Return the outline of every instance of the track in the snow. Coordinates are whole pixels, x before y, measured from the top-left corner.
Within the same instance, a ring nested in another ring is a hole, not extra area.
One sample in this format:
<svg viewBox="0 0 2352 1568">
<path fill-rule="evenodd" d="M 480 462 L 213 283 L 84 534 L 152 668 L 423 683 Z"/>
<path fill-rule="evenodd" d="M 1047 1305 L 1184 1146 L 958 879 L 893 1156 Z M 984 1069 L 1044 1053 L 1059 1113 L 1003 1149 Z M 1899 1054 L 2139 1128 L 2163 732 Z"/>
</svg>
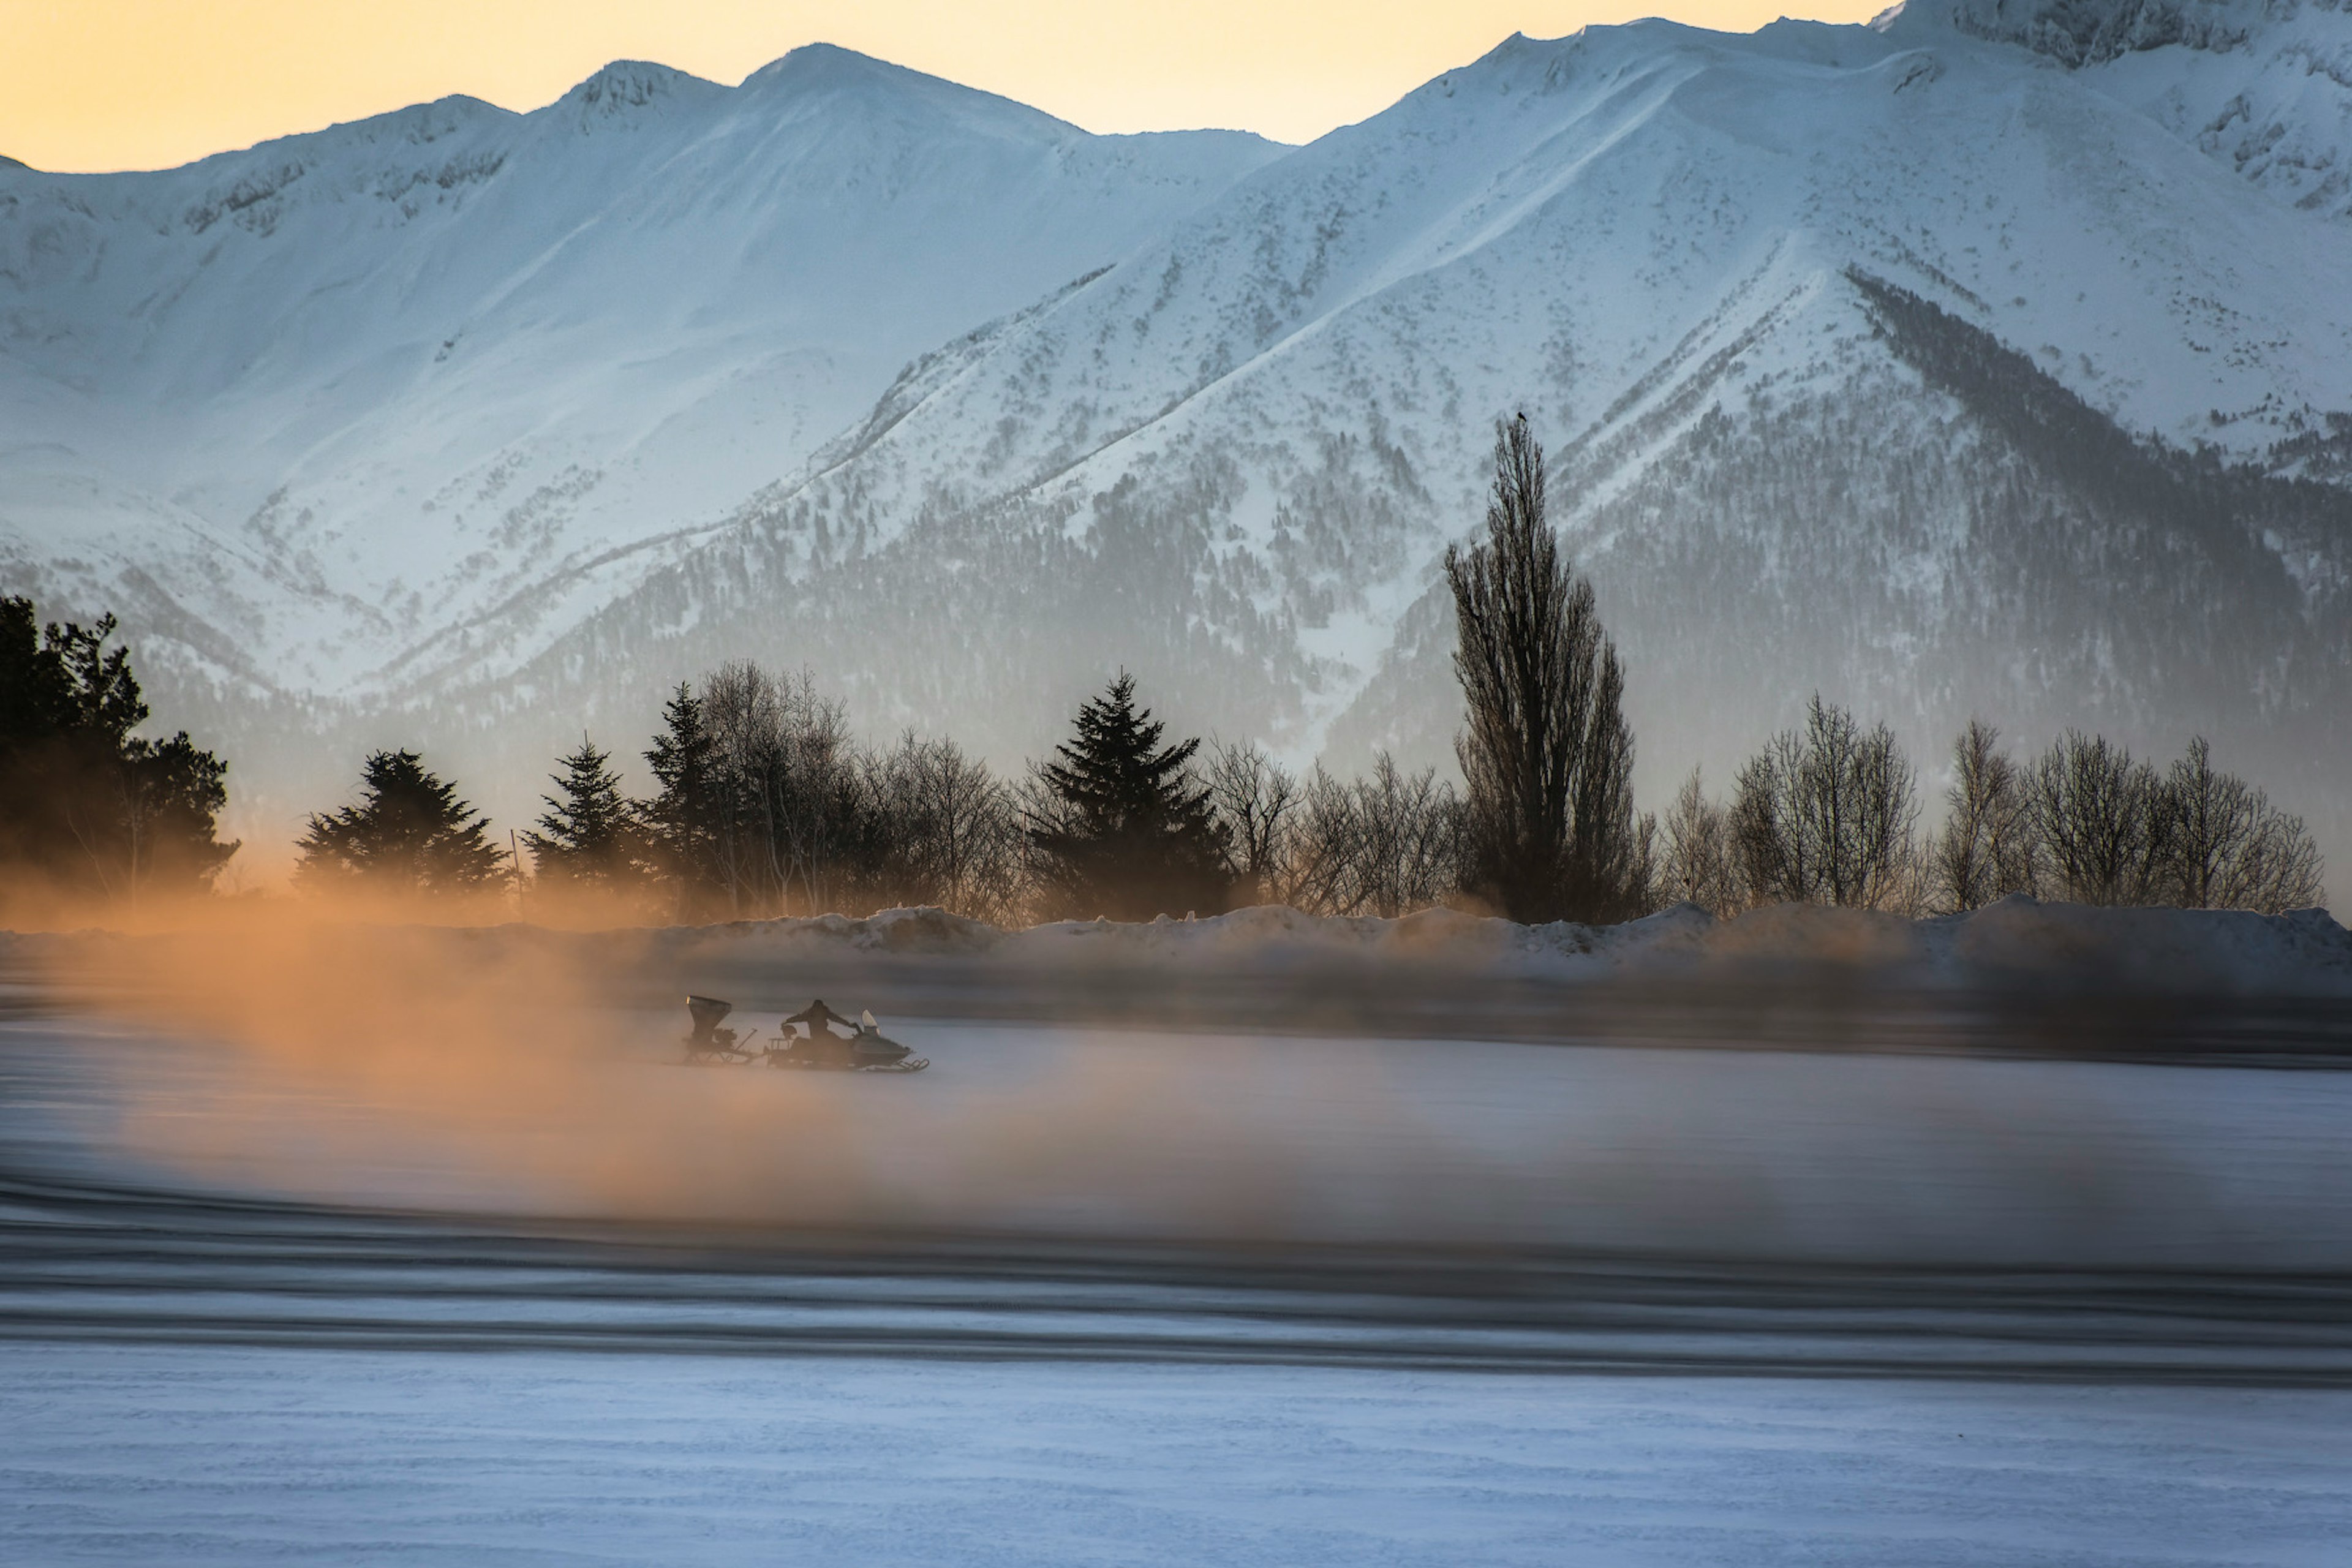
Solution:
<svg viewBox="0 0 2352 1568">
<path fill-rule="evenodd" d="M 709 1229 L 500 1222 L 232 1200 L 19 1175 L 0 1176 L 0 1338 L 420 1350 L 582 1349 L 702 1353 L 1196 1361 L 1464 1369 L 2352 1385 L 2352 1275 L 1887 1268 L 1483 1252 L 1108 1246 L 1034 1238 L 800 1237 Z"/>
</svg>

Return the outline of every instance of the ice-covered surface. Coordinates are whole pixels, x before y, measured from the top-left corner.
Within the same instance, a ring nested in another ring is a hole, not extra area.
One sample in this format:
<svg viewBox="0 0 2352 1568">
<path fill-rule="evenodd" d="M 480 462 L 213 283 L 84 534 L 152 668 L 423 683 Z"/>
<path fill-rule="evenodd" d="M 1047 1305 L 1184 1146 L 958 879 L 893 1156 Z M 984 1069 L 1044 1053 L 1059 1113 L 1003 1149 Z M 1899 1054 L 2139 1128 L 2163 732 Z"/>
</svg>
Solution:
<svg viewBox="0 0 2352 1568">
<path fill-rule="evenodd" d="M 1348 1564 L 1802 1565 L 2333 1566 L 2352 1530 L 2352 1394 L 1413 1373 L 1299 1369 L 698 1360 L 644 1356 L 440 1356 L 9 1345 L 0 1348 L 7 1420 L 0 1425 L 0 1553 L 17 1563 L 331 1563 Z"/>
</svg>

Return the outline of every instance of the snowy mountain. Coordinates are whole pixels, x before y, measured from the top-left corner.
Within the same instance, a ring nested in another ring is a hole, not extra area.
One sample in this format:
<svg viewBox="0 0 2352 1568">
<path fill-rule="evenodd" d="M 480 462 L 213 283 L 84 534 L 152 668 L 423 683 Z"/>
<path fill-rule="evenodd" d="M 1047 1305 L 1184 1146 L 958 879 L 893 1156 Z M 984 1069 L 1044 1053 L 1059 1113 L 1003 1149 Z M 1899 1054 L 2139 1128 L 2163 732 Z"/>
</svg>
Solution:
<svg viewBox="0 0 2352 1568">
<path fill-rule="evenodd" d="M 827 47 L 801 49 L 730 90 L 658 66 L 617 63 L 529 116 L 457 98 L 154 174 L 69 176 L 0 171 L 0 560 L 62 602 L 120 605 L 142 634 L 176 641 L 193 668 L 238 697 L 302 700 L 414 692 L 480 638 L 530 650 L 613 597 L 866 409 L 904 362 L 937 343 L 1113 261 L 1283 149 L 1242 134 L 1095 137 L 1023 107 Z"/>
<path fill-rule="evenodd" d="M 1493 419 L 1524 409 L 1556 456 L 1555 501 L 1625 652 L 1648 794 L 1702 760 L 1717 780 L 1815 689 L 1888 718 L 1929 757 L 1973 710 L 2034 745 L 2068 722 L 2167 749 L 2198 730 L 2321 830 L 2340 876 L 2352 850 L 2352 16 L 2335 4 L 1924 1 L 1865 28 L 1784 22 L 1740 37 L 1653 22 L 1503 46 L 1368 121 L 1289 153 L 1237 137 L 1092 138 L 1018 108 L 833 51 L 801 51 L 731 93 L 647 67 L 615 67 L 533 117 L 452 101 L 163 174 L 77 180 L 0 171 L 0 376 L 12 435 L 0 453 L 0 560 L 78 604 L 122 604 L 186 698 L 250 737 L 257 777 L 310 787 L 294 733 L 422 735 L 498 777 L 501 807 L 583 721 L 624 744 L 646 730 L 658 689 L 735 654 L 814 667 L 875 731 L 915 721 L 1013 757 L 1044 745 L 1077 694 L 1123 662 L 1179 720 L 1353 764 L 1375 742 L 1440 758 L 1455 721 L 1438 557 L 1476 524 Z"/>
</svg>

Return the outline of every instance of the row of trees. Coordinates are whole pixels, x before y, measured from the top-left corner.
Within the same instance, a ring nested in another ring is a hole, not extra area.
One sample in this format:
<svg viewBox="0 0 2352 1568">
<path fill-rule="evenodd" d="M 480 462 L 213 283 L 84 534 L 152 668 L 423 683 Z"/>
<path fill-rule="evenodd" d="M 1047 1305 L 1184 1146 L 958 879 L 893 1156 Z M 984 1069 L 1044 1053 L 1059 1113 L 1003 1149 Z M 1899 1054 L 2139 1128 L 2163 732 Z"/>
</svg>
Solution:
<svg viewBox="0 0 2352 1568">
<path fill-rule="evenodd" d="M 1804 726 L 1778 735 L 1740 770 L 1727 805 L 1709 800 L 1695 770 L 1665 816 L 1657 863 L 1658 895 L 1727 913 L 1768 902 L 1812 902 L 1913 912 L 1964 912 L 2015 892 L 2080 903 L 2248 909 L 2274 913 L 2317 903 L 2323 893 L 2321 856 L 2305 826 L 2241 778 L 2217 770 L 2201 737 L 2163 772 L 2103 738 L 2068 731 L 2040 756 L 2021 763 L 2000 749 L 1995 728 L 1972 720 L 1955 742 L 1944 823 L 1933 835 L 1920 835 L 1917 777 L 1886 725 L 1864 730 L 1850 713 L 1814 697 Z"/>
<path fill-rule="evenodd" d="M 1369 779 L 1296 778 L 1255 749 L 1168 740 L 1124 673 L 1078 711 L 1071 739 L 1018 779 L 1002 778 L 950 742 L 906 738 L 877 752 L 856 745 L 841 705 L 818 696 L 809 675 L 780 677 L 738 660 L 673 693 L 646 759 L 657 788 L 648 799 L 628 799 L 606 752 L 588 739 L 561 762 L 545 811 L 529 835 L 535 891 L 548 897 L 673 900 L 686 918 L 923 902 L 989 919 L 1219 911 L 1239 899 L 1285 902 L 1319 912 L 1390 914 L 1449 900 L 1475 902 L 1524 920 L 1627 918 L 1650 907 L 1654 826 L 1633 814 L 1633 734 L 1622 713 L 1622 668 L 1601 626 L 1591 585 L 1570 570 L 1546 518 L 1544 458 L 1523 418 L 1500 427 L 1486 539 L 1445 558 L 1462 632 L 1457 658 L 1469 719 L 1458 748 L 1464 791 L 1380 757 Z M 370 756 L 357 803 L 311 818 L 299 847 L 301 881 L 441 892 L 484 891 L 509 875 L 481 818 L 409 751 Z"/>
<path fill-rule="evenodd" d="M 1462 896 L 1469 817 L 1461 796 L 1429 770 L 1409 774 L 1382 755 L 1370 778 L 1342 784 L 1318 769 L 1302 782 L 1254 746 L 1168 741 L 1125 674 L 1081 709 L 1069 741 L 1020 778 L 1004 778 L 950 742 L 903 738 L 878 750 L 855 745 L 840 706 L 816 698 L 811 681 L 737 662 L 672 695 L 646 758 L 657 789 L 643 801 L 626 795 L 610 753 L 588 741 L 560 761 L 541 817 L 520 839 L 531 862 L 525 895 L 543 901 L 633 905 L 695 919 L 929 903 L 989 920 L 1220 911 L 1238 902 L 1283 902 L 1318 912 L 1391 915 Z M 356 803 L 310 818 L 297 877 L 307 885 L 437 894 L 500 891 L 519 871 L 479 815 L 412 752 L 382 752 L 367 759 Z"/>
<path fill-rule="evenodd" d="M 1803 725 L 1776 736 L 1739 770 L 1727 802 L 1710 800 L 1695 772 L 1661 822 L 1635 813 L 1622 662 L 1547 518 L 1545 458 L 1523 418 L 1499 426 L 1484 537 L 1446 555 L 1466 721 L 1455 745 L 1463 787 L 1379 757 L 1367 778 L 1289 773 L 1255 747 L 1170 739 L 1124 673 L 1084 706 L 1054 756 L 1008 778 L 946 739 L 857 745 L 841 704 L 819 695 L 809 674 L 780 676 L 740 659 L 674 691 L 645 757 L 656 787 L 644 800 L 627 795 L 609 752 L 587 740 L 563 758 L 521 859 L 415 751 L 373 752 L 353 803 L 310 817 L 298 847 L 302 885 L 430 895 L 505 892 L 622 904 L 690 919 L 934 903 L 989 921 L 1216 911 L 1238 902 L 1285 902 L 1313 912 L 1389 915 L 1446 901 L 1523 920 L 1618 921 L 1685 899 L 1721 912 L 1788 900 L 1909 911 L 1968 910 L 2017 890 L 2077 901 L 2290 909 L 2321 897 L 2320 858 L 2304 825 L 2212 763 L 2204 741 L 2163 772 L 2099 738 L 2070 732 L 2037 759 L 2011 759 L 1990 727 L 1973 721 L 1957 742 L 1945 823 L 1920 835 L 1917 776 L 1892 734 L 1815 697 Z M 202 887 L 236 848 L 213 837 L 226 765 L 180 735 L 160 743 L 131 736 L 148 713 L 110 621 L 37 630 L 27 600 L 0 600 L 0 856 L 129 896 L 156 882 Z"/>
</svg>

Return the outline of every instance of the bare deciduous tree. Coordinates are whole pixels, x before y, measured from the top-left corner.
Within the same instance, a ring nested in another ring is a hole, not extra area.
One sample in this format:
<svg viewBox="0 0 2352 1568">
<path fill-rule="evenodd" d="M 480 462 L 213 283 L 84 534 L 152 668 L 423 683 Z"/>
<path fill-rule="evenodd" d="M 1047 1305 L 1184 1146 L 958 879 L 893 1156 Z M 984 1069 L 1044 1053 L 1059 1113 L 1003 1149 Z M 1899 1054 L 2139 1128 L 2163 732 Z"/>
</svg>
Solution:
<svg viewBox="0 0 2352 1568">
<path fill-rule="evenodd" d="M 1357 835 L 1356 905 L 1363 911 L 1390 918 L 1434 905 L 1454 890 L 1459 881 L 1462 815 L 1459 798 L 1450 787 L 1437 782 L 1433 767 L 1408 775 L 1399 770 L 1390 753 L 1379 752 L 1372 775 L 1351 785 Z"/>
<path fill-rule="evenodd" d="M 1229 745 L 1213 741 L 1205 773 L 1213 807 L 1226 830 L 1228 869 L 1235 883 L 1237 903 L 1290 902 L 1294 893 L 1287 879 L 1297 817 L 1303 799 L 1298 781 L 1254 744 Z"/>
<path fill-rule="evenodd" d="M 879 846 L 844 705 L 818 694 L 809 671 L 776 678 L 750 660 L 735 660 L 705 676 L 700 693 L 702 721 L 710 739 L 715 809 L 714 859 L 731 908 L 743 911 L 782 909 L 823 910 L 871 886 Z"/>
<path fill-rule="evenodd" d="M 1694 767 L 1667 812 L 1664 827 L 1664 845 L 1657 876 L 1659 896 L 1669 901 L 1688 901 L 1720 916 L 1734 912 L 1740 904 L 1740 880 L 1734 863 L 1729 817 L 1724 808 L 1706 796 L 1699 770 Z"/>
<path fill-rule="evenodd" d="M 1804 730 L 1778 734 L 1739 773 L 1729 821 L 1735 855 L 1748 898 L 1758 902 L 1793 901 L 1891 910 L 1908 910 L 1917 899 L 1914 840 L 1916 815 L 1915 774 L 1887 725 L 1864 731 L 1851 714 L 1814 695 Z"/>
<path fill-rule="evenodd" d="M 1358 831 L 1350 792 L 1318 765 L 1304 787 L 1285 870 L 1288 903 L 1309 913 L 1352 913 L 1357 912 Z"/>
<path fill-rule="evenodd" d="M 1972 718 L 1954 744 L 1954 781 L 1948 794 L 1948 816 L 1932 849 L 1930 871 L 1937 905 L 1950 913 L 1974 910 L 2014 892 L 2032 892 L 2036 885 L 2037 844 L 2033 813 L 2023 776 L 2012 760 L 1998 749 L 1999 730 Z"/>
<path fill-rule="evenodd" d="M 772 867 L 775 842 L 772 785 L 781 763 L 782 743 L 780 709 L 773 679 L 754 662 L 737 659 L 705 676 L 700 694 L 704 721 L 712 742 L 715 802 L 713 854 L 731 912 L 766 906 L 766 896 L 781 880 Z"/>
<path fill-rule="evenodd" d="M 2164 790 L 2171 830 L 2169 892 L 2174 900 L 2190 908 L 2236 908 L 2273 914 L 2317 904 L 2322 895 L 2320 856 L 2301 819 L 2274 809 L 2263 792 L 2232 774 L 2217 772 L 2211 765 L 2209 742 L 2198 736 L 2167 774 Z"/>
<path fill-rule="evenodd" d="M 940 906 L 971 918 L 1000 922 L 1017 915 L 1022 898 L 1020 820 L 1013 794 L 987 767 L 950 740 L 924 741 L 908 731 L 895 747 L 865 761 L 865 789 L 878 829 L 876 894 L 896 901 Z"/>
<path fill-rule="evenodd" d="M 2174 826 L 2164 783 L 2153 768 L 2105 739 L 2069 730 L 2035 763 L 2029 781 L 2034 831 L 2045 855 L 2045 891 L 2064 900 L 2096 905 L 2147 904 L 2165 900 Z"/>
<path fill-rule="evenodd" d="M 1459 639 L 1454 663 L 1467 701 L 1466 729 L 1456 743 L 1468 798 L 1471 858 L 1467 884 L 1517 921 L 1617 920 L 1640 911 L 1638 850 L 1631 786 L 1633 735 L 1622 713 L 1622 674 L 1614 648 L 1601 626 L 1591 584 L 1571 570 L 1546 518 L 1544 458 L 1523 416 L 1499 426 L 1486 540 L 1466 551 L 1449 547 L 1445 563 L 1456 610 Z"/>
<path fill-rule="evenodd" d="M 1440 903 L 1457 890 L 1462 871 L 1466 815 L 1461 797 L 1430 768 L 1408 775 L 1385 751 L 1377 755 L 1371 776 L 1343 784 L 1318 768 L 1303 792 L 1284 876 L 1296 906 L 1309 912 L 1391 917 Z"/>
</svg>

